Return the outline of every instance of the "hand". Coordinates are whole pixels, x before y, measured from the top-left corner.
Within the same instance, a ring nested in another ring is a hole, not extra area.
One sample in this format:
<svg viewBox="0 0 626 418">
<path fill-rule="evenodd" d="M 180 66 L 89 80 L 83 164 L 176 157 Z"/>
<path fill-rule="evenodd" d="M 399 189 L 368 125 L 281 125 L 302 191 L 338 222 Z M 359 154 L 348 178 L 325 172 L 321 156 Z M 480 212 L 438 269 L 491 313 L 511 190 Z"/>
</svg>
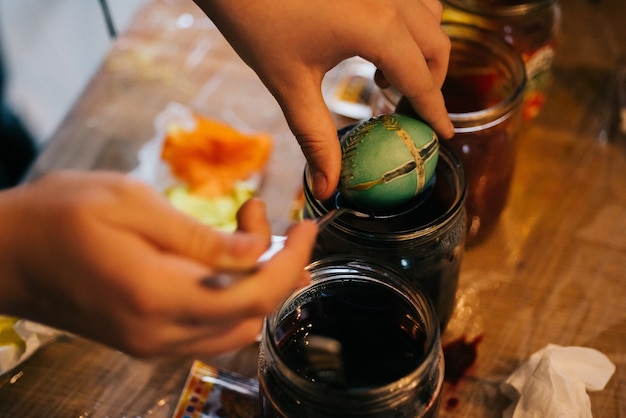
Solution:
<svg viewBox="0 0 626 418">
<path fill-rule="evenodd" d="M 442 7 L 438 0 L 391 0 L 383 2 L 372 0 L 319 0 L 315 1 L 245 0 L 194 0 L 213 21 L 242 58 L 258 75 L 280 104 L 292 131 L 298 140 L 306 157 L 313 176 L 313 192 L 318 199 L 328 198 L 335 190 L 339 177 L 341 154 L 336 135 L 336 128 L 321 93 L 321 83 L 325 73 L 343 60 L 356 55 L 371 61 L 379 69 L 378 82 L 389 83 L 405 95 L 423 119 L 429 123 L 443 139 L 453 136 L 453 129 L 445 107 L 441 89 L 447 70 L 451 42 L 440 26 Z"/>
<path fill-rule="evenodd" d="M 218 289 L 203 285 L 203 279 L 223 269 L 249 271 L 270 243 L 270 228 L 265 216 L 263 202 L 252 199 L 238 213 L 239 231 L 231 234 L 218 232 L 177 211 L 161 196 L 147 186 L 119 173 L 57 172 L 31 183 L 0 193 L 0 264 L 4 268 L 0 281 L 0 312 L 30 319 L 73 332 L 138 356 L 165 354 L 212 354 L 224 352 L 254 341 L 260 331 L 264 316 L 292 291 L 307 282 L 308 274 L 303 268 L 308 264 L 317 228 L 310 221 L 299 224 L 289 232 L 284 249 L 249 275 L 228 288 Z"/>
</svg>

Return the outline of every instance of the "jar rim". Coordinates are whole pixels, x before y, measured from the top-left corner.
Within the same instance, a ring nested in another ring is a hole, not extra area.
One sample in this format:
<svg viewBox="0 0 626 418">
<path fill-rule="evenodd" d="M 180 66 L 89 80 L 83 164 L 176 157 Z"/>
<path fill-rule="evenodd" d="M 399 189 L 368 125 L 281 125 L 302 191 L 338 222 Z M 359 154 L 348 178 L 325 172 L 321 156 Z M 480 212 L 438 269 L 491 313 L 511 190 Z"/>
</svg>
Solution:
<svg viewBox="0 0 626 418">
<path fill-rule="evenodd" d="M 455 187 L 454 198 L 445 211 L 429 222 L 413 228 L 386 232 L 376 231 L 356 230 L 347 222 L 337 217 L 324 227 L 328 230 L 335 229 L 352 236 L 356 234 L 365 239 L 370 240 L 374 237 L 377 241 L 386 242 L 399 240 L 414 240 L 424 237 L 430 237 L 433 233 L 453 224 L 459 213 L 463 211 L 467 193 L 465 172 L 460 158 L 446 141 L 439 141 L 439 164 L 446 164 L 452 168 L 456 175 L 454 189 Z M 307 199 L 318 216 L 322 216 L 328 212 L 321 202 L 313 197 L 309 186 L 308 165 L 304 171 L 304 192 Z M 437 181 L 446 181 L 442 179 Z"/>
<path fill-rule="evenodd" d="M 516 80 L 515 86 L 506 97 L 494 104 L 481 110 L 465 112 L 450 112 L 449 116 L 454 125 L 455 133 L 466 133 L 484 130 L 501 123 L 510 117 L 523 99 L 527 81 L 526 70 L 522 56 L 516 49 L 491 31 L 483 29 L 473 25 L 455 22 L 443 21 L 442 28 L 449 37 L 454 48 L 454 43 L 469 45 L 476 48 L 489 48 L 493 56 L 498 58 L 511 77 Z"/>
<path fill-rule="evenodd" d="M 312 276 L 311 282 L 308 286 L 293 293 L 283 301 L 281 305 L 266 317 L 263 332 L 267 348 L 273 356 L 281 361 L 281 372 L 285 381 L 290 383 L 291 387 L 303 388 L 300 392 L 311 395 L 319 391 L 319 396 L 326 401 L 333 399 L 342 405 L 351 400 L 358 401 L 358 405 L 363 408 L 371 408 L 389 401 L 395 397 L 399 403 L 403 400 L 400 395 L 407 394 L 421 382 L 434 365 L 427 361 L 435 356 L 442 356 L 440 332 L 434 306 L 424 291 L 409 286 L 400 276 L 399 272 L 390 265 L 366 256 L 349 257 L 337 255 L 314 261 L 306 267 Z M 270 330 L 286 315 L 290 312 L 289 307 L 307 292 L 334 283 L 344 283 L 345 281 L 364 282 L 383 287 L 393 292 L 413 307 L 415 315 L 420 318 L 427 338 L 423 357 L 418 365 L 404 376 L 392 382 L 372 388 L 350 388 L 341 390 L 327 386 L 322 386 L 307 379 L 291 369 L 284 363 L 284 359 Z M 440 374 L 435 393 L 439 393 L 443 384 L 443 373 Z"/>
<path fill-rule="evenodd" d="M 506 4 L 508 5 L 496 4 L 482 5 L 475 1 L 453 0 L 442 0 L 442 3 L 447 4 L 467 12 L 484 16 L 498 18 L 508 18 L 525 17 L 552 7 L 557 4 L 557 0 L 543 0 L 527 1 L 516 4 Z"/>
<path fill-rule="evenodd" d="M 523 100 L 527 84 L 527 77 L 525 64 L 521 55 L 516 49 L 491 31 L 469 24 L 450 21 L 442 21 L 441 26 L 450 39 L 453 47 L 455 43 L 473 44 L 477 47 L 484 48 L 488 47 L 493 52 L 493 56 L 497 56 L 507 69 L 509 74 L 517 78 L 516 86 L 506 97 L 496 103 L 481 110 L 464 112 L 449 112 L 448 115 L 454 126 L 454 134 L 470 133 L 485 130 L 501 123 L 510 117 Z M 381 90 L 381 94 L 392 106 L 396 106 L 402 95 L 392 86 Z"/>
</svg>

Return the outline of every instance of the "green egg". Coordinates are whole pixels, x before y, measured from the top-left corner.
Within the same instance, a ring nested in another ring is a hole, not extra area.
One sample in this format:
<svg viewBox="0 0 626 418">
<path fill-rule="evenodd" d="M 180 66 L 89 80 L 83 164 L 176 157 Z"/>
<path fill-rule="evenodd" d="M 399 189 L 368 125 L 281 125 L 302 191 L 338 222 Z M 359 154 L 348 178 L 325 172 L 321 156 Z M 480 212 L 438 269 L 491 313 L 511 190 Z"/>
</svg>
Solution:
<svg viewBox="0 0 626 418">
<path fill-rule="evenodd" d="M 338 190 L 342 198 L 348 205 L 358 209 L 370 211 L 389 211 L 406 203 L 418 195 L 433 176 L 437 164 L 439 148 L 438 137 L 430 126 L 419 120 L 399 114 L 386 114 L 359 123 L 341 138 L 342 164 Z"/>
</svg>

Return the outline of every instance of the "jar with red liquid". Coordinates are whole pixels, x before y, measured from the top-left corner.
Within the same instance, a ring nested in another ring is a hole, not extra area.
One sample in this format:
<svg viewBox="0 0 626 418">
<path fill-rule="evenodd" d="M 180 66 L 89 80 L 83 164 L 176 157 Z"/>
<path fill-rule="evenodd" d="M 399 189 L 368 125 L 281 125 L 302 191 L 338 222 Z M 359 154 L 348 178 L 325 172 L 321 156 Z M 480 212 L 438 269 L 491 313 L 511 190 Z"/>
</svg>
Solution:
<svg viewBox="0 0 626 418">
<path fill-rule="evenodd" d="M 399 272 L 389 266 L 366 258 L 338 256 L 314 262 L 308 268 L 313 279 L 308 286 L 295 292 L 267 317 L 261 339 L 258 366 L 260 392 L 261 416 L 267 418 L 317 417 L 336 418 L 402 418 L 437 417 L 444 376 L 444 362 L 437 319 L 430 300 L 422 293 L 410 288 Z"/>
<path fill-rule="evenodd" d="M 506 204 L 513 175 L 516 151 L 516 137 L 521 126 L 523 98 L 526 84 L 525 68 L 520 53 L 494 33 L 469 25 L 454 23 L 443 23 L 443 29 L 451 39 L 451 51 L 448 71 L 442 90 L 450 118 L 454 126 L 454 136 L 450 141 L 441 141 L 450 145 L 460 157 L 467 181 L 467 197 L 465 203 L 467 214 L 467 230 L 466 245 L 471 246 L 479 243 L 489 236 L 495 227 Z M 373 109 L 375 114 L 397 112 L 418 117 L 408 103 L 394 88 L 379 90 Z"/>
<path fill-rule="evenodd" d="M 560 8 L 557 0 L 441 0 L 444 7 L 443 21 L 470 24 L 497 33 L 503 39 L 514 47 L 522 56 L 525 63 L 528 80 L 524 103 L 524 118 L 528 120 L 534 118 L 539 112 L 545 101 L 547 88 L 551 77 L 551 72 L 554 59 L 555 46 L 560 24 Z"/>
<path fill-rule="evenodd" d="M 449 142 L 459 155 L 466 173 L 468 185 L 466 204 L 468 216 L 467 245 L 477 244 L 486 238 L 495 227 L 506 204 L 514 170 L 516 151 L 516 138 L 521 126 L 523 98 L 526 84 L 524 64 L 518 52 L 492 33 L 467 25 L 448 23 L 443 28 L 451 39 L 452 47 L 448 73 L 442 89 L 450 117 L 453 123 L 455 134 Z"/>
</svg>

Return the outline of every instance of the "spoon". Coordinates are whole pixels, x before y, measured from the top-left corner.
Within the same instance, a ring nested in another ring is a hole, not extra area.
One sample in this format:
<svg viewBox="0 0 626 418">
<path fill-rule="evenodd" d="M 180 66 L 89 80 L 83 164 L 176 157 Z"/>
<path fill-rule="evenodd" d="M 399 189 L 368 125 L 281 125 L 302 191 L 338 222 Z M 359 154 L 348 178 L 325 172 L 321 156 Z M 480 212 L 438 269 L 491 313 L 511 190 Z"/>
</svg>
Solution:
<svg viewBox="0 0 626 418">
<path fill-rule="evenodd" d="M 321 217 L 314 220 L 318 227 L 318 230 L 321 230 L 331 223 L 337 218 L 346 214 L 362 219 L 369 220 L 380 220 L 393 218 L 405 215 L 419 207 L 430 195 L 434 187 L 435 179 L 434 174 L 431 179 L 417 196 L 395 212 L 365 212 L 349 207 L 338 192 L 335 198 L 335 208 L 330 210 Z M 229 287 L 238 280 L 247 275 L 253 274 L 259 267 L 259 263 L 257 265 L 247 270 L 228 270 L 217 272 L 203 279 L 202 282 L 206 286 L 214 288 L 222 288 Z M 287 236 L 272 235 L 270 248 L 258 258 L 258 263 L 264 262 L 270 259 L 279 251 L 283 248 Z"/>
<path fill-rule="evenodd" d="M 331 210 L 321 217 L 314 220 L 318 227 L 318 231 L 322 229 L 329 224 L 334 220 L 339 217 L 347 213 L 359 218 L 363 218 L 367 219 L 373 217 L 369 214 L 347 207 L 338 207 Z"/>
<path fill-rule="evenodd" d="M 316 380 L 337 388 L 343 388 L 346 384 L 345 366 L 342 356 L 342 346 L 341 342 L 333 338 L 320 335 L 309 335 L 306 342 L 301 349 L 305 354 L 308 364 L 304 367 L 305 373 Z"/>
<path fill-rule="evenodd" d="M 345 214 L 349 214 L 358 218 L 373 220 L 378 220 L 394 218 L 402 216 L 416 209 L 428 199 L 434 189 L 435 179 L 435 175 L 433 175 L 422 191 L 412 199 L 393 212 L 366 212 L 351 208 L 338 191 L 335 197 L 335 208 L 329 211 L 321 217 L 315 220 L 320 230 L 337 218 Z"/>
</svg>

